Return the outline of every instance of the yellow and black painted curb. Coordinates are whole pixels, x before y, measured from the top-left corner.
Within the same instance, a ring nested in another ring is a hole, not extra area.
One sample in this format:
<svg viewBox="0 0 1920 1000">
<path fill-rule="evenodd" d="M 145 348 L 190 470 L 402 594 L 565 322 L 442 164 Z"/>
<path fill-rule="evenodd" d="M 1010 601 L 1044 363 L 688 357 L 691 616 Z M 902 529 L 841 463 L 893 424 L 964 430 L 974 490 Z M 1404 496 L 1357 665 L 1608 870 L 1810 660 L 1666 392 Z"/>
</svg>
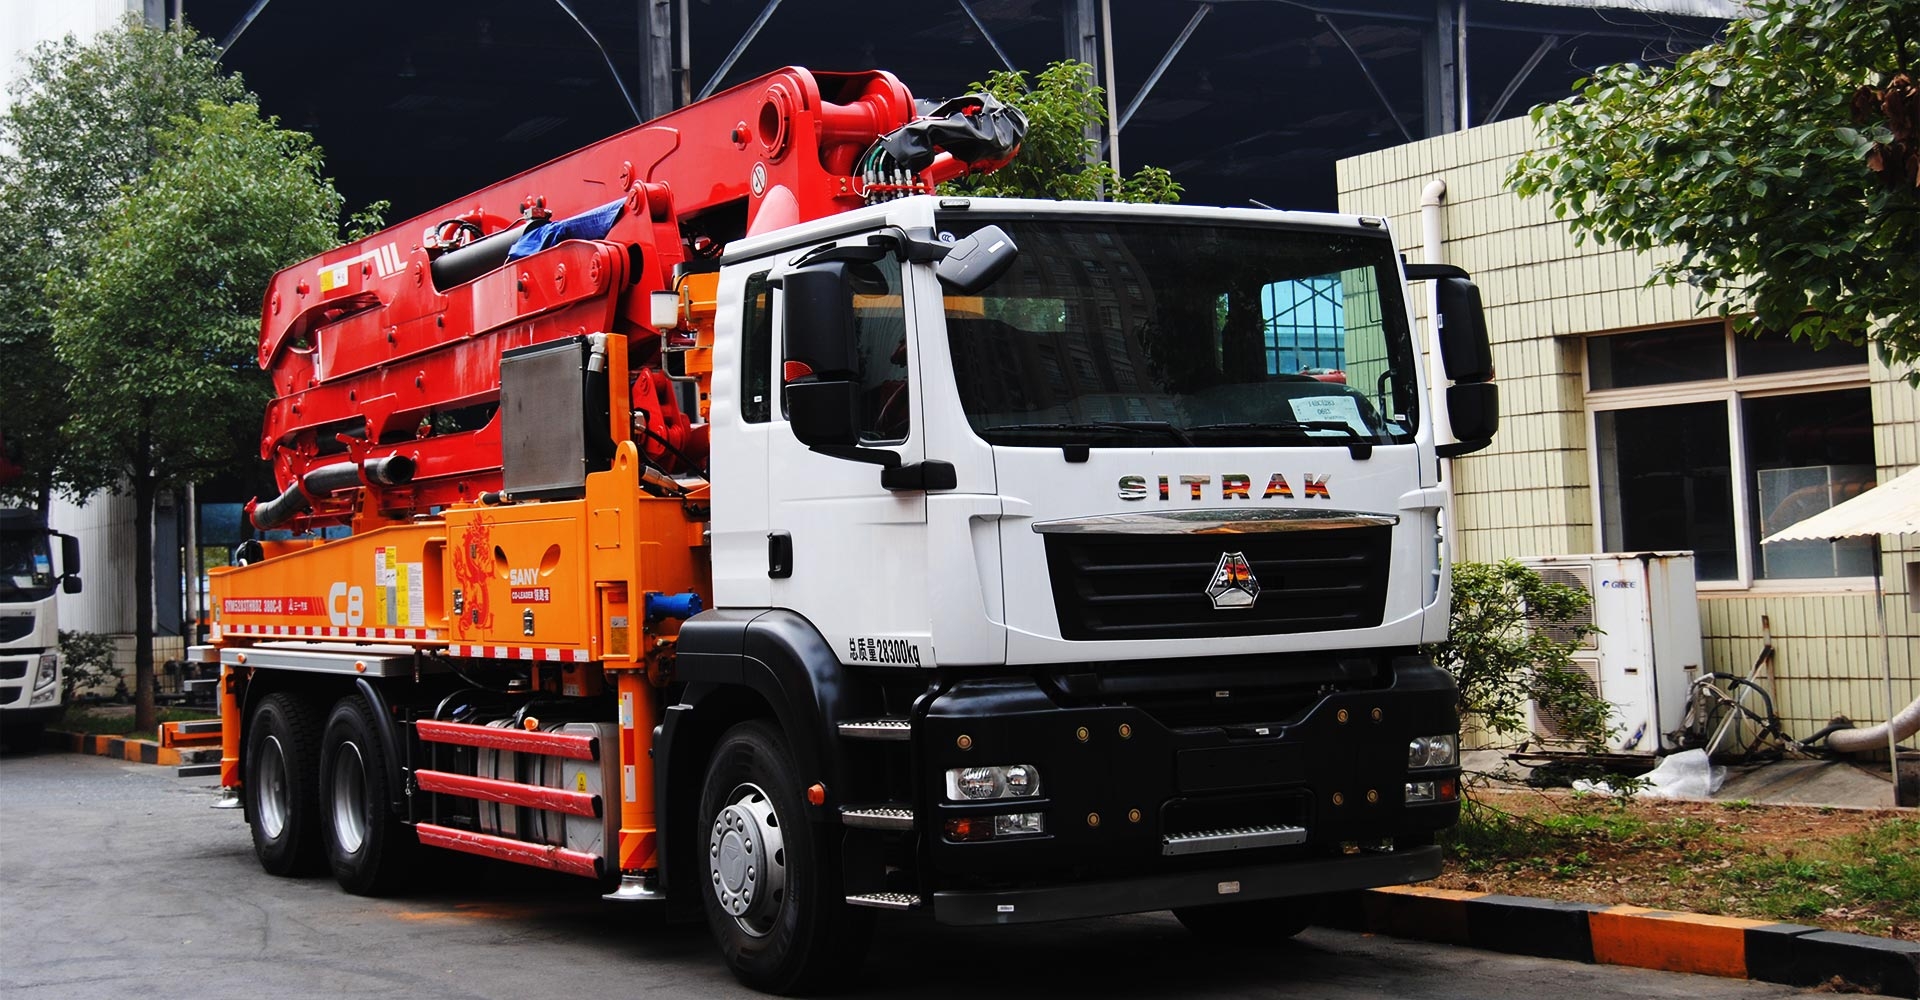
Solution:
<svg viewBox="0 0 1920 1000">
<path fill-rule="evenodd" d="M 43 733 L 43 744 L 46 748 L 123 759 L 131 762 L 170 766 L 178 766 L 184 762 L 180 751 L 151 741 L 126 739 L 121 737 L 54 731 Z"/>
<path fill-rule="evenodd" d="M 1416 887 L 1390 887 L 1339 898 L 1321 922 L 1328 926 L 1538 957 L 1749 979 L 1799 986 L 1829 985 L 1900 997 L 1920 997 L 1920 943 L 1829 931 L 1802 925 L 1731 917 L 1662 911 L 1633 906 L 1572 903 L 1488 893 Z"/>
</svg>

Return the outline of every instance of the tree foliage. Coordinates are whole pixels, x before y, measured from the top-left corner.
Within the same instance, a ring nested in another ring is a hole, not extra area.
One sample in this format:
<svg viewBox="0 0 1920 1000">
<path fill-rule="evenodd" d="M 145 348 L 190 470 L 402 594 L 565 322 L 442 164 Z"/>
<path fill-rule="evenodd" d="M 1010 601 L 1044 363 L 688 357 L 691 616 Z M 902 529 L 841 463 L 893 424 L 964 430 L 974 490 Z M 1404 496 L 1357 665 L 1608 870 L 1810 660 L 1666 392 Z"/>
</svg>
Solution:
<svg viewBox="0 0 1920 1000">
<path fill-rule="evenodd" d="M 1107 121 L 1104 90 L 1095 83 L 1093 67 L 1077 60 L 1051 63 L 1028 88 L 1026 73 L 1001 70 L 970 86 L 970 90 L 988 93 L 1025 114 L 1030 125 L 1015 159 L 994 173 L 966 178 L 946 186 L 954 194 L 1070 200 L 1109 200 L 1123 202 L 1167 204 L 1179 201 L 1181 187 L 1166 169 L 1144 166 L 1129 177 L 1121 177 L 1110 164 L 1098 158 L 1098 141 L 1088 137 Z"/>
<path fill-rule="evenodd" d="M 141 521 L 147 523 L 156 494 L 214 474 L 248 451 L 270 391 L 255 362 L 261 292 L 276 269 L 337 244 L 341 198 L 321 173 L 321 154 L 306 134 L 280 130 L 253 105 L 209 102 L 158 135 L 153 168 L 103 214 L 79 274 L 54 277 L 54 354 L 67 372 L 72 409 L 64 429 L 69 452 L 61 477 L 80 496 L 102 489 L 132 492 Z M 139 643 L 138 695 L 143 729 L 151 703 L 150 621 Z M 148 534 L 136 531 L 136 593 L 150 587 L 151 557 Z"/>
<path fill-rule="evenodd" d="M 149 169 L 157 153 L 156 133 L 179 117 L 196 115 L 202 101 L 232 102 L 246 95 L 240 80 L 219 70 L 212 44 L 189 33 L 150 30 L 135 18 L 85 44 L 72 37 L 40 46 L 25 56 L 21 75 L 10 84 L 15 103 L 0 118 L 0 216 L 10 220 L 10 246 L 0 257 L 0 396 L 0 434 L 18 455 L 23 475 L 4 488 L 15 499 L 43 506 L 65 454 L 61 432 L 72 397 L 52 348 L 52 307 L 47 291 L 48 278 L 71 280 L 82 274 L 103 213 Z"/>
<path fill-rule="evenodd" d="M 1685 281 L 1699 291 L 1701 306 L 1734 317 L 1742 327 L 1783 331 L 1821 347 L 1830 340 L 1876 343 L 1884 360 L 1912 367 L 1920 358 L 1920 161 L 1920 106 L 1912 82 L 1920 73 L 1920 0 L 1756 0 L 1749 18 L 1729 24 L 1723 41 L 1684 56 L 1668 69 L 1623 65 L 1600 69 L 1571 99 L 1533 109 L 1547 147 L 1518 160 L 1508 180 L 1523 196 L 1548 194 L 1579 237 L 1637 250 L 1676 246 L 1678 258 L 1660 267 L 1653 280 Z"/>
<path fill-rule="evenodd" d="M 1555 738 L 1593 750 L 1601 749 L 1609 732 L 1608 707 L 1573 663 L 1572 652 L 1594 629 L 1582 613 L 1590 607 L 1591 597 L 1579 589 L 1544 581 L 1537 573 L 1512 559 L 1493 563 L 1457 563 L 1452 570 L 1451 614 L 1448 640 L 1432 648 L 1437 661 L 1453 675 L 1458 687 L 1458 708 L 1463 720 L 1474 720 L 1493 736 L 1528 738 L 1535 735 L 1528 728 L 1528 702 L 1536 702 L 1557 720 Z"/>
</svg>

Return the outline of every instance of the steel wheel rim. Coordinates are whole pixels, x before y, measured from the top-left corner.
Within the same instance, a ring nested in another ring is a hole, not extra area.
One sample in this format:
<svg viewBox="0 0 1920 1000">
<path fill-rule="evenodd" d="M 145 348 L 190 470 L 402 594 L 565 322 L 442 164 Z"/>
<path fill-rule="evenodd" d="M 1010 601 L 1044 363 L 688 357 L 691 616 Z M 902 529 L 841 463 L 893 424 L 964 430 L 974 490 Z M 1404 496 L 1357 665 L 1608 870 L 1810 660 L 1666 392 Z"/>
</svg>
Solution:
<svg viewBox="0 0 1920 1000">
<path fill-rule="evenodd" d="M 748 936 L 762 937 L 772 932 L 786 901 L 787 873 L 784 839 L 779 818 L 764 790 L 748 782 L 735 788 L 713 821 L 709 844 L 709 879 L 720 906 Z"/>
<path fill-rule="evenodd" d="M 336 842 L 343 852 L 349 854 L 357 853 L 365 842 L 367 826 L 362 808 L 366 787 L 364 763 L 357 745 L 349 740 L 342 743 L 334 765 L 332 792 L 332 823 Z"/>
<path fill-rule="evenodd" d="M 268 735 L 262 748 L 254 784 L 256 812 L 263 832 L 268 839 L 277 839 L 287 827 L 290 800 L 288 771 L 284 749 L 276 736 Z"/>
</svg>

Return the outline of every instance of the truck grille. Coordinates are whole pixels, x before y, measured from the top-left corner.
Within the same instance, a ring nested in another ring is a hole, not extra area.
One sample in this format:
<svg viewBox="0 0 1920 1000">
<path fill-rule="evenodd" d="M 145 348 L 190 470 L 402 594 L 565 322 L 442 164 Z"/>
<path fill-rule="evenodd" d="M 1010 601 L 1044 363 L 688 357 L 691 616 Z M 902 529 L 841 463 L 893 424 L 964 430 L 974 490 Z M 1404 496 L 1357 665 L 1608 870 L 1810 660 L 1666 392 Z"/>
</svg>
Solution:
<svg viewBox="0 0 1920 1000">
<path fill-rule="evenodd" d="M 7 642 L 16 641 L 28 635 L 33 631 L 35 623 L 35 617 L 30 614 L 0 618 L 0 642 Z"/>
<path fill-rule="evenodd" d="M 29 667 L 29 660 L 0 660 L 0 680 L 20 680 L 26 677 Z"/>
<path fill-rule="evenodd" d="M 1048 534 L 1045 539 L 1053 592 L 1063 639 L 1082 640 L 1228 637 L 1376 627 L 1383 619 L 1390 556 L 1391 528 L 1382 524 L 1325 530 L 1195 535 Z M 1252 607 L 1216 608 L 1208 591 L 1224 554 L 1243 554 L 1260 588 Z"/>
</svg>

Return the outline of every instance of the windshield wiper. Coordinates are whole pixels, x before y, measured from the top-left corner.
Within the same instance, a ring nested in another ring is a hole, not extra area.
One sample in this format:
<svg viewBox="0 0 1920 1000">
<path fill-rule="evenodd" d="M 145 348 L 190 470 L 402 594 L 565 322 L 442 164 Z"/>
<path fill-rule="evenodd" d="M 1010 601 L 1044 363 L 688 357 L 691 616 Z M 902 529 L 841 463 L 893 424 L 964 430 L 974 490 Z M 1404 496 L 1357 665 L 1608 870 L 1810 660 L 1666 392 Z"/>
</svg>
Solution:
<svg viewBox="0 0 1920 1000">
<path fill-rule="evenodd" d="M 990 435 L 1004 431 L 1019 432 L 1056 432 L 1088 434 L 1118 432 L 1137 434 L 1153 434 L 1167 437 L 1184 446 L 1190 446 L 1193 442 L 1182 429 L 1166 421 L 1097 421 L 1093 422 L 1064 422 L 1008 424 L 983 428 L 983 433 Z"/>
<path fill-rule="evenodd" d="M 1344 443 L 1355 460 L 1365 460 L 1371 457 L 1373 440 L 1348 423 L 1341 421 L 1313 420 L 1306 421 L 1281 420 L 1261 423 L 1247 422 L 1219 423 L 1193 426 L 1187 429 L 1195 433 L 1230 432 L 1284 435 L 1291 439 L 1312 439 L 1309 432 L 1314 431 L 1340 432 L 1346 436 Z"/>
</svg>

